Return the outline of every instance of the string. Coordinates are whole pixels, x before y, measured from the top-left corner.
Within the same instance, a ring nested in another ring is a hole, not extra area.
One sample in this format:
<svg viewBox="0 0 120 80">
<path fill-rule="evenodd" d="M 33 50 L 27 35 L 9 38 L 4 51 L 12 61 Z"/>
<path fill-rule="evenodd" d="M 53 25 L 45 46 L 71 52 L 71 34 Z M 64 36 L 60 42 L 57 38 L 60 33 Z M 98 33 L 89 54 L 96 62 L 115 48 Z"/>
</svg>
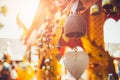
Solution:
<svg viewBox="0 0 120 80">
<path fill-rule="evenodd" d="M 77 45 L 77 38 L 75 34 L 74 35 L 74 47 L 75 45 L 74 50 L 76 52 L 78 52 Z"/>
</svg>

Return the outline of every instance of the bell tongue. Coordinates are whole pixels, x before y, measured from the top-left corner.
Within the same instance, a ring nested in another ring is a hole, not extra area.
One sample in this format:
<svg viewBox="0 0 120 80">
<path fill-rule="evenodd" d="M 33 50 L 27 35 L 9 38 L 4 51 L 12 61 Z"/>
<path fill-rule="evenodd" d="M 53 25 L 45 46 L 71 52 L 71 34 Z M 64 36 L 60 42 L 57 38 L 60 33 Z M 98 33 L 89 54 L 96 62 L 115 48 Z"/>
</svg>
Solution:
<svg viewBox="0 0 120 80">
<path fill-rule="evenodd" d="M 65 53 L 65 54 L 63 58 L 63 62 L 65 66 L 65 67 L 71 74 L 76 80 L 78 80 L 81 76 L 85 70 L 89 62 L 89 58 L 87 54 L 83 51 L 72 51 Z"/>
</svg>

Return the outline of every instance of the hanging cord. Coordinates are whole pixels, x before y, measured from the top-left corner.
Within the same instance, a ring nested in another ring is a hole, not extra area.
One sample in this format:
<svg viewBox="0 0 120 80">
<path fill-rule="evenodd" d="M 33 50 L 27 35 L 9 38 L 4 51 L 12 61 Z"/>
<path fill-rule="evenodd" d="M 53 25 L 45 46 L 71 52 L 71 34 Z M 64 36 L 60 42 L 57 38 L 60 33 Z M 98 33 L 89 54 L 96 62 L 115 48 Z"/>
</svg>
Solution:
<svg viewBox="0 0 120 80">
<path fill-rule="evenodd" d="M 70 11 L 73 4 L 76 0 L 70 0 L 69 4 L 67 6 L 62 12 L 62 14 L 69 14 Z"/>
<path fill-rule="evenodd" d="M 81 14 L 79 13 L 83 10 L 85 10 L 85 8 L 81 0 L 75 0 L 75 1 L 72 6 L 71 11 L 71 13 L 76 14 Z"/>
<path fill-rule="evenodd" d="M 74 34 L 74 46 L 75 46 L 73 50 L 76 52 L 78 52 L 77 45 L 78 41 L 77 43 L 77 38 Z"/>
<path fill-rule="evenodd" d="M 73 14 L 77 13 L 77 9 L 79 4 L 79 0 L 75 0 L 75 1 L 72 6 L 71 9 L 71 13 Z"/>
<path fill-rule="evenodd" d="M 67 6 L 62 12 L 62 14 L 69 14 L 69 11 L 71 15 L 72 14 L 78 13 L 83 10 L 85 9 L 84 5 L 83 5 L 81 0 L 70 0 L 69 4 Z"/>
</svg>

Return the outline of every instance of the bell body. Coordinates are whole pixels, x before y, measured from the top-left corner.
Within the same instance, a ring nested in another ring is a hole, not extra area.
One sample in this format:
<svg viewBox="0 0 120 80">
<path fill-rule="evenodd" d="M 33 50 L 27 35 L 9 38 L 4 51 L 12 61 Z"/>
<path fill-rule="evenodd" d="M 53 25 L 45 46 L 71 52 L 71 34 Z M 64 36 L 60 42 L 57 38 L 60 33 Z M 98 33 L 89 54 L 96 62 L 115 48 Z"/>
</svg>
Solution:
<svg viewBox="0 0 120 80">
<path fill-rule="evenodd" d="M 102 7 L 105 9 L 112 9 L 114 5 L 114 0 L 102 0 Z"/>
<path fill-rule="evenodd" d="M 100 9 L 98 5 L 96 4 L 95 4 L 91 6 L 90 9 L 90 14 L 92 15 L 96 15 L 100 14 Z"/>
<path fill-rule="evenodd" d="M 68 37 L 70 38 L 75 37 L 73 38 L 77 37 L 81 37 L 85 35 L 86 33 L 87 24 L 85 20 L 82 15 L 78 14 L 72 14 L 68 16 L 65 22 L 64 29 L 64 34 Z"/>
</svg>

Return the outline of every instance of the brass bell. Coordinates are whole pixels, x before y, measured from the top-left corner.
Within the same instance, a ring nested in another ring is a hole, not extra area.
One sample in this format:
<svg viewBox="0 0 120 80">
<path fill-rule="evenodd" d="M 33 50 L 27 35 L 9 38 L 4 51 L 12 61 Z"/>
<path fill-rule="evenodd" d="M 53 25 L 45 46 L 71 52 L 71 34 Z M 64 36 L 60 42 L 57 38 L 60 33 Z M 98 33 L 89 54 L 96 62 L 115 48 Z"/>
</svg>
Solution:
<svg viewBox="0 0 120 80">
<path fill-rule="evenodd" d="M 116 6 L 114 6 L 113 9 L 110 9 L 110 13 L 108 14 L 113 15 L 114 15 L 118 13 L 118 7 Z"/>
<path fill-rule="evenodd" d="M 64 34 L 68 37 L 70 38 L 75 37 L 73 38 L 77 37 L 81 37 L 85 35 L 86 33 L 87 24 L 85 20 L 82 15 L 78 14 L 70 14 L 67 18 L 65 22 L 64 29 Z"/>
<path fill-rule="evenodd" d="M 90 9 L 90 14 L 95 16 L 96 15 L 100 14 L 100 9 L 98 5 L 96 4 L 95 4 L 91 6 Z"/>
<path fill-rule="evenodd" d="M 112 9 L 114 5 L 115 1 L 114 3 L 114 0 L 102 0 L 102 7 L 105 9 Z"/>
</svg>

